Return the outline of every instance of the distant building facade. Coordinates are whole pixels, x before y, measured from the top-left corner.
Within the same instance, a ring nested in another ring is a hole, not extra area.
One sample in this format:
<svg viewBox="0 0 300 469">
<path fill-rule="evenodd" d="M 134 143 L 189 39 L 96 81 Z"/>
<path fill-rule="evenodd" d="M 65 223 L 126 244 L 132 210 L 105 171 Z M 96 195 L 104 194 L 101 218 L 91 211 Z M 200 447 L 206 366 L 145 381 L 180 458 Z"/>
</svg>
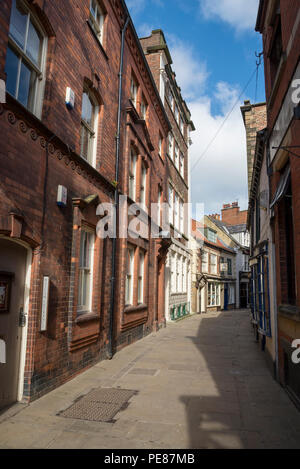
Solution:
<svg viewBox="0 0 300 469">
<path fill-rule="evenodd" d="M 224 204 L 221 214 L 214 214 L 209 217 L 210 223 L 213 223 L 217 227 L 220 238 L 236 251 L 236 308 L 248 308 L 250 305 L 250 281 L 249 277 L 250 271 L 249 265 L 250 243 L 250 234 L 247 227 L 247 211 L 241 211 L 238 202 L 234 202 L 231 204 Z"/>
<path fill-rule="evenodd" d="M 189 149 L 191 142 L 190 135 L 191 131 L 195 130 L 190 113 L 176 80 L 176 74 L 172 68 L 172 59 L 163 32 L 159 30 L 154 30 L 149 37 L 141 38 L 140 40 L 162 100 L 172 128 L 167 139 L 163 139 L 161 134 L 161 147 L 166 155 L 164 162 L 167 175 L 169 214 L 169 219 L 171 226 L 171 233 L 172 243 L 167 257 L 165 291 L 166 297 L 165 302 L 166 320 L 170 321 L 189 313 L 191 308 L 191 253 L 189 243 L 189 236 L 190 230 L 188 220 L 190 215 L 184 212 L 184 204 L 189 203 L 190 197 L 189 154 Z"/>
<path fill-rule="evenodd" d="M 202 223 L 192 219 L 193 257 L 192 298 L 193 312 L 202 313 L 233 309 L 236 307 L 236 254 L 235 250 L 229 247 L 218 235 L 218 229 L 210 223 L 208 217 L 205 216 Z"/>
</svg>

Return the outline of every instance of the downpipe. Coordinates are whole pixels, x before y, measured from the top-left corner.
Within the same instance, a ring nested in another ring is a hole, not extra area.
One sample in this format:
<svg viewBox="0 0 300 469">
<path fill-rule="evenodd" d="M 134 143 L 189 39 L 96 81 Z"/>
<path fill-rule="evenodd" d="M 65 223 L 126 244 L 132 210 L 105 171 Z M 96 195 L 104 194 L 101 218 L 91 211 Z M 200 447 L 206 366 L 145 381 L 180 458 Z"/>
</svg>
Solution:
<svg viewBox="0 0 300 469">
<path fill-rule="evenodd" d="M 125 34 L 131 17 L 128 16 L 121 32 L 121 49 L 120 60 L 119 83 L 118 113 L 117 122 L 116 147 L 115 181 L 114 202 L 115 211 L 114 211 L 116 218 L 118 217 L 119 201 L 119 192 L 118 188 L 119 176 L 120 143 L 121 119 L 121 113 L 123 85 L 122 79 L 123 75 L 124 46 L 125 42 Z M 107 357 L 110 361 L 113 357 L 113 335 L 115 299 L 116 264 L 116 253 L 117 241 L 116 237 L 113 237 L 112 242 L 112 264 L 111 287 L 109 317 L 109 332 Z"/>
</svg>

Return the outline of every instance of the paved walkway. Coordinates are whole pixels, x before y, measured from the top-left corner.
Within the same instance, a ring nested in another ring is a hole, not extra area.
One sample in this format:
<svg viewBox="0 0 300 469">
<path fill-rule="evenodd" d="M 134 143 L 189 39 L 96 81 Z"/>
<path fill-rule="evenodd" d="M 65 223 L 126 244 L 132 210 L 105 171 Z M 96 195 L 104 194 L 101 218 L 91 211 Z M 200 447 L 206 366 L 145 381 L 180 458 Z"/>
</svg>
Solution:
<svg viewBox="0 0 300 469">
<path fill-rule="evenodd" d="M 195 316 L 169 326 L 165 329 L 123 350 L 110 361 L 102 362 L 63 386 L 28 406 L 11 409 L 20 411 L 14 416 L 0 415 L 0 448 L 94 448 L 117 449 L 153 448 L 157 449 L 250 448 L 300 448 L 300 415 L 283 390 L 272 378 L 265 364 L 264 357 L 254 340 L 250 326 L 249 313 L 243 310 L 223 313 Z M 117 414 L 114 423 L 102 423 L 68 419 L 58 416 L 58 412 L 69 407 L 77 398 L 99 386 L 135 390 L 139 392 L 130 400 L 128 407 Z"/>
</svg>

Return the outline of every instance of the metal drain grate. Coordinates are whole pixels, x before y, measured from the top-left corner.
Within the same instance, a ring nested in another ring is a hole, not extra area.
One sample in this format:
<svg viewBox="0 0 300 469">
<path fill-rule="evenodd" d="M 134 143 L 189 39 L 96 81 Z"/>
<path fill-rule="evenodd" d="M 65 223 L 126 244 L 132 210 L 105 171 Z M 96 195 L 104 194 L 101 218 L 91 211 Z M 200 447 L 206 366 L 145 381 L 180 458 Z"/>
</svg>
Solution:
<svg viewBox="0 0 300 469">
<path fill-rule="evenodd" d="M 99 388 L 101 389 L 96 389 L 87 394 L 84 399 L 88 401 L 100 402 L 123 405 L 128 402 L 131 397 L 136 394 L 136 391 L 127 390 L 121 389 L 113 389 Z"/>
<path fill-rule="evenodd" d="M 119 389 L 98 388 L 93 390 L 89 393 L 81 398 L 67 409 L 57 414 L 62 417 L 83 420 L 101 422 L 111 422 L 115 416 L 128 402 L 130 398 L 138 392 L 135 391 Z"/>
</svg>

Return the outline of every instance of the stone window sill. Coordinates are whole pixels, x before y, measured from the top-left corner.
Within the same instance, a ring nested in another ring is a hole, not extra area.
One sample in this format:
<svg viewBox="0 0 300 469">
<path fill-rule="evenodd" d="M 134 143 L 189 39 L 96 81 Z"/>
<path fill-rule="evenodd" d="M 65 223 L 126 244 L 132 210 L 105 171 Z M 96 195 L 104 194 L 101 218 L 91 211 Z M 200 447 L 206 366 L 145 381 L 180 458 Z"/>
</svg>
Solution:
<svg viewBox="0 0 300 469">
<path fill-rule="evenodd" d="M 124 312 L 127 314 L 143 311 L 148 309 L 148 306 L 145 304 L 139 304 L 141 305 L 127 306 L 125 307 Z"/>
<path fill-rule="evenodd" d="M 76 324 L 80 324 L 88 322 L 93 321 L 100 319 L 99 315 L 96 313 L 90 312 L 86 312 L 88 313 L 83 313 L 79 315 L 76 319 Z"/>
</svg>

